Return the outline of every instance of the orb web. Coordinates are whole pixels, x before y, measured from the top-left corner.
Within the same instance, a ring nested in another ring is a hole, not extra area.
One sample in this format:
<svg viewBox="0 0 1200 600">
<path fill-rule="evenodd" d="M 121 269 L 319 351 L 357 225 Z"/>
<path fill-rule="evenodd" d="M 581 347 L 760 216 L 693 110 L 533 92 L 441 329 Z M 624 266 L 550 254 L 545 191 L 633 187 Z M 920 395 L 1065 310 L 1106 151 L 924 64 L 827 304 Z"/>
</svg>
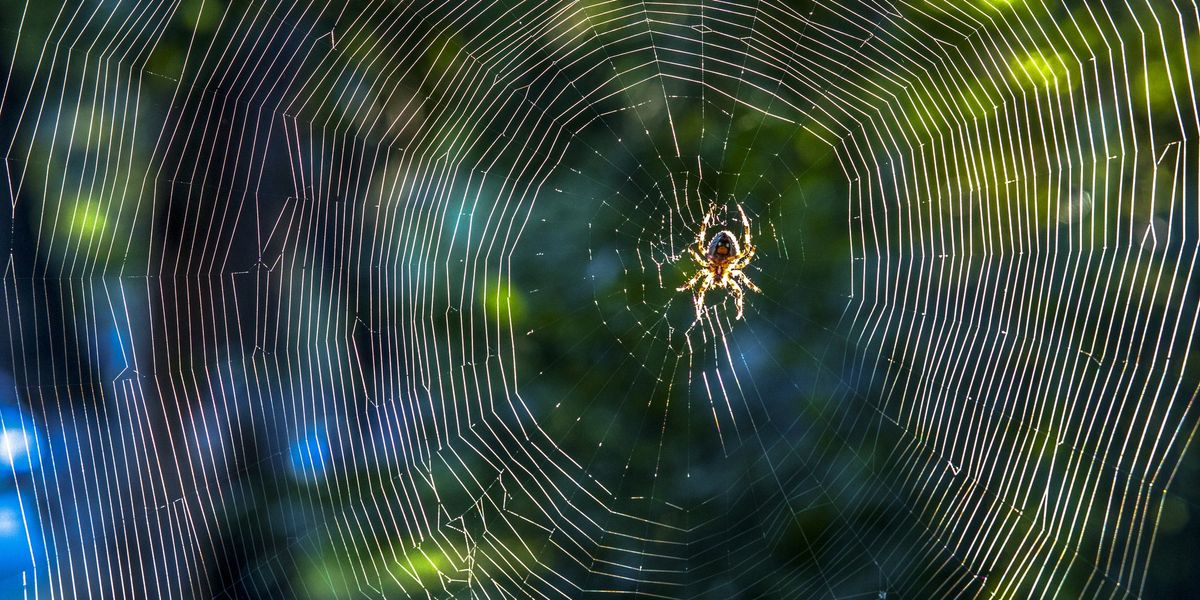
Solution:
<svg viewBox="0 0 1200 600">
<path fill-rule="evenodd" d="M 17 3 L 2 8 L 6 71 L 0 106 L 7 236 L 0 479 L 0 588 L 33 597 L 724 597 L 1137 597 L 1171 590 L 1160 574 L 1189 533 L 1196 368 L 1191 352 L 1197 318 L 1193 55 L 1199 15 L 1193 2 L 829 1 L 341 3 L 188 1 Z M 741 209 L 758 252 L 745 271 L 763 292 L 747 291 L 742 320 L 728 290 L 711 289 L 699 316 L 686 289 L 703 221 L 742 236 Z"/>
</svg>

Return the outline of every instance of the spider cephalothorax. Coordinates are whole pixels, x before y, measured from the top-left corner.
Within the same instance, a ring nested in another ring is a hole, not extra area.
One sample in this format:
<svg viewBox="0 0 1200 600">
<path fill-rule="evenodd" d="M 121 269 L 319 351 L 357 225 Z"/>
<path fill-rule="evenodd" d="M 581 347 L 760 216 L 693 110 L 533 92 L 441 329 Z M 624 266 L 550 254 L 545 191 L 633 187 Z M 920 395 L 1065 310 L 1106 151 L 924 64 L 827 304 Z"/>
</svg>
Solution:
<svg viewBox="0 0 1200 600">
<path fill-rule="evenodd" d="M 687 283 L 677 289 L 682 291 L 694 288 L 694 302 L 698 321 L 703 316 L 705 293 L 713 287 L 728 289 L 733 296 L 737 310 L 737 319 L 743 318 L 744 296 L 743 286 L 755 292 L 762 292 L 742 271 L 753 259 L 756 250 L 751 241 L 750 224 L 740 204 L 738 208 L 744 230 L 743 238 L 740 243 L 737 237 L 729 230 L 721 230 L 708 241 L 707 230 L 713 219 L 713 212 L 707 213 L 699 230 L 695 246 L 687 248 L 689 253 L 700 269 Z"/>
</svg>

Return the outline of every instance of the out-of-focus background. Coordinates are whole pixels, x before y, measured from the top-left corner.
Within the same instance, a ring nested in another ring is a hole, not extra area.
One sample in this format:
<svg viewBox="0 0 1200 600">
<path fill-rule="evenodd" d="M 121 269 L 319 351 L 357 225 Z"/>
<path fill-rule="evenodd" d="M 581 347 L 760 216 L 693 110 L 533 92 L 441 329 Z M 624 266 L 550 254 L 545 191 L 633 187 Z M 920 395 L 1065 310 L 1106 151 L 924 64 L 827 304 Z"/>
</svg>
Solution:
<svg viewBox="0 0 1200 600">
<path fill-rule="evenodd" d="M 1196 182 L 1198 19 L 1195 3 L 1036 2 L 1032 0 L 739 2 L 333 2 L 13 0 L 0 5 L 2 171 L 5 323 L 0 368 L 0 597 L 527 598 L 628 596 L 654 598 L 1188 597 L 1194 594 L 1200 466 L 1191 444 L 1196 428 L 1197 219 Z M 709 213 L 708 237 L 726 228 L 756 246 L 742 320 L 727 290 L 710 290 L 700 318 L 683 284 L 700 268 L 688 256 Z"/>
</svg>

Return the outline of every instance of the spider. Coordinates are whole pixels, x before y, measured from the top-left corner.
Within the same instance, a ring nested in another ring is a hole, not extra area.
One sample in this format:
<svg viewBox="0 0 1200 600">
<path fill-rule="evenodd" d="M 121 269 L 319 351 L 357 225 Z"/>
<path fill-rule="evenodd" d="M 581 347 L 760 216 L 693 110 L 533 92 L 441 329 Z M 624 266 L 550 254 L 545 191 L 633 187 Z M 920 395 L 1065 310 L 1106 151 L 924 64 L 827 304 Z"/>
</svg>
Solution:
<svg viewBox="0 0 1200 600">
<path fill-rule="evenodd" d="M 703 317 L 705 293 L 712 288 L 727 288 L 733 296 L 737 310 L 736 320 L 742 319 L 744 310 L 744 295 L 743 286 L 761 294 L 760 290 L 743 271 L 755 256 L 756 248 L 752 243 L 749 221 L 740 203 L 738 207 L 745 233 L 740 244 L 736 236 L 728 230 L 719 231 L 706 243 L 707 230 L 715 215 L 711 210 L 706 214 L 698 233 L 695 247 L 689 247 L 688 251 L 700 269 L 687 283 L 679 287 L 676 291 L 684 291 L 695 287 L 694 302 L 698 321 Z"/>
</svg>

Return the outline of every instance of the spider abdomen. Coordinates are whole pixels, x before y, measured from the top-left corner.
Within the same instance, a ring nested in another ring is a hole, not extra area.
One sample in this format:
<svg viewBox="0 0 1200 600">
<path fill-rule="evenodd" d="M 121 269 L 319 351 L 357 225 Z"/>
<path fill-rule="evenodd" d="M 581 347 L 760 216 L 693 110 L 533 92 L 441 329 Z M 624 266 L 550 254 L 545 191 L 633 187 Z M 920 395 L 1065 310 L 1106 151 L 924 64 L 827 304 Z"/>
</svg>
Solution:
<svg viewBox="0 0 1200 600">
<path fill-rule="evenodd" d="M 724 230 L 714 235 L 707 248 L 706 258 L 710 261 L 716 263 L 726 262 L 738 255 L 740 250 L 738 242 L 735 236 L 730 231 Z"/>
</svg>

